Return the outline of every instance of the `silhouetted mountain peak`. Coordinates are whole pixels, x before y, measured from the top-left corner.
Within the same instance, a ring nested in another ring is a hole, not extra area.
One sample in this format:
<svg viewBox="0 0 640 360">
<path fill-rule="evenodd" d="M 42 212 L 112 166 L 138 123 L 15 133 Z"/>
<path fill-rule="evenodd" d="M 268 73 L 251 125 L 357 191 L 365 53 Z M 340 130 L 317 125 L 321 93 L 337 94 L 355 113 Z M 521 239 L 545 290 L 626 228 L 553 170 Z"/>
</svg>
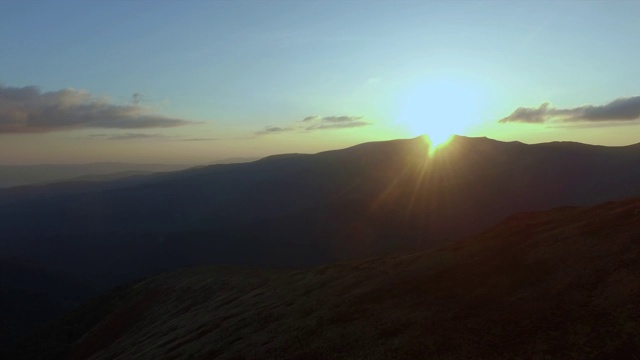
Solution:
<svg viewBox="0 0 640 360">
<path fill-rule="evenodd" d="M 310 154 L 294 153 L 288 153 L 284 154 L 279 154 L 267 156 L 256 161 L 259 162 L 267 162 L 277 160 L 285 159 L 298 158 L 302 156 L 308 155 Z"/>
</svg>

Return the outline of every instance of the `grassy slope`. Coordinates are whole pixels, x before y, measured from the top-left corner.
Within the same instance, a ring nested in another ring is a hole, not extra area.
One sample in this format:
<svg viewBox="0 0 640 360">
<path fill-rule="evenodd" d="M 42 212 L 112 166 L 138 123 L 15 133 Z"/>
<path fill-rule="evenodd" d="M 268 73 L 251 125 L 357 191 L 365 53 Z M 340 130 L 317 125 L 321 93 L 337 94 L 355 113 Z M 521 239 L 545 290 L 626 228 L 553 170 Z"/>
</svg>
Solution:
<svg viewBox="0 0 640 360">
<path fill-rule="evenodd" d="M 523 214 L 512 217 L 493 229 L 460 243 L 431 251 L 327 266 L 311 270 L 287 272 L 224 268 L 199 268 L 158 276 L 136 284 L 115 296 L 97 301 L 100 306 L 76 312 L 65 319 L 67 326 L 92 313 L 96 318 L 76 329 L 66 342 L 75 342 L 71 347 L 60 347 L 73 359 L 362 359 L 414 358 L 455 359 L 481 358 L 492 359 L 590 359 L 632 359 L 640 357 L 640 200 L 629 200 L 585 208 L 561 208 L 546 212 Z M 89 328 L 88 332 L 77 341 L 78 334 Z M 32 352 L 29 358 L 36 359 L 38 354 Z"/>
</svg>

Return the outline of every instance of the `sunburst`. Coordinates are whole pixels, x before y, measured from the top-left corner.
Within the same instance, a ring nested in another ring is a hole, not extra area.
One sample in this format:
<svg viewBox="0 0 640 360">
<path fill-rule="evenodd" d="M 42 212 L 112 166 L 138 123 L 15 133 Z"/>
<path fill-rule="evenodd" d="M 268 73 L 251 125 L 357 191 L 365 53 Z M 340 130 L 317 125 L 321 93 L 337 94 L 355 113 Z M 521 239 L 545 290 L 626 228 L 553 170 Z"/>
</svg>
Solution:
<svg viewBox="0 0 640 360">
<path fill-rule="evenodd" d="M 434 154 L 437 149 L 444 146 L 457 134 L 463 134 L 468 131 L 470 126 L 478 120 L 480 95 L 474 87 L 460 80 L 443 78 L 436 80 L 426 81 L 409 93 L 404 101 L 404 105 L 397 120 L 403 126 L 414 136 L 419 135 L 427 135 L 430 145 L 430 154 Z"/>
</svg>

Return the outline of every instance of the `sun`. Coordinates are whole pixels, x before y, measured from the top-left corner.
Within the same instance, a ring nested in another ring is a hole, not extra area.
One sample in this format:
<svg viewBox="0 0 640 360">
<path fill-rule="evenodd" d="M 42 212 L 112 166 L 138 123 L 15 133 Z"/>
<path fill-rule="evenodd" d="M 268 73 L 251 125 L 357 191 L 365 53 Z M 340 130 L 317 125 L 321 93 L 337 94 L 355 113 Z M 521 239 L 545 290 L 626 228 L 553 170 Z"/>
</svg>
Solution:
<svg viewBox="0 0 640 360">
<path fill-rule="evenodd" d="M 444 145 L 455 135 L 465 134 L 473 124 L 478 121 L 479 113 L 480 95 L 473 85 L 459 79 L 447 78 L 429 80 L 422 83 L 409 92 L 403 102 L 403 106 L 397 121 L 401 125 L 413 136 L 426 135 L 430 143 L 430 154 L 440 147 Z"/>
</svg>

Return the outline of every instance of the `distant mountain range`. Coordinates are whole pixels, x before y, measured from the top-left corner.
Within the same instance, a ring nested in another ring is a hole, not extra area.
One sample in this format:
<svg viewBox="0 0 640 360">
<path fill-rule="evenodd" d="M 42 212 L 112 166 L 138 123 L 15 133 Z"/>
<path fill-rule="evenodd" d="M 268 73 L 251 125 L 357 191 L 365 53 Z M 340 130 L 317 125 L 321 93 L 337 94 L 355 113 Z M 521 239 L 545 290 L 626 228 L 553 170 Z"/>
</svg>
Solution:
<svg viewBox="0 0 640 360">
<path fill-rule="evenodd" d="M 428 251 L 347 262 L 300 271 L 284 271 L 244 268 L 212 267 L 186 270 L 157 276 L 98 298 L 39 331 L 23 342 L 8 358 L 33 360 L 90 359 L 444 359 L 636 359 L 640 348 L 640 198 L 588 207 L 562 207 L 550 211 L 524 213 L 509 217 L 499 225 L 466 240 Z M 477 141 L 487 146 L 523 148 L 524 155 L 576 160 L 586 155 L 610 157 L 631 149 L 603 149 L 567 144 L 535 146 L 490 143 L 485 140 L 462 140 L 471 147 Z M 597 163 L 585 160 L 581 163 L 564 163 L 567 169 L 582 175 L 577 168 Z M 511 173 L 511 183 L 519 184 L 533 175 Z M 522 167 L 537 168 L 524 156 Z M 587 186 L 572 181 L 570 188 Z M 536 183 L 546 191 L 548 183 Z M 545 193 L 534 189 L 537 196 Z"/>
<path fill-rule="evenodd" d="M 162 164 L 142 164 L 107 162 L 99 163 L 75 164 L 10 165 L 0 165 L 0 189 L 28 185 L 40 185 L 67 181 L 76 182 L 93 182 L 113 180 L 126 177 L 156 173 L 177 171 L 192 167 L 192 165 Z M 255 158 L 231 158 L 211 162 L 210 164 L 223 164 L 248 162 L 258 160 Z"/>
<path fill-rule="evenodd" d="M 569 205 L 585 205 L 640 195 L 640 146 L 608 147 L 569 143 L 525 144 L 517 142 L 506 143 L 484 138 L 456 137 L 433 157 L 429 157 L 429 145 L 421 138 L 369 143 L 345 149 L 310 155 L 295 154 L 275 156 L 248 163 L 207 166 L 177 172 L 77 186 L 50 185 L 20 194 L 20 188 L 0 192 L 0 255 L 30 259 L 50 268 L 91 277 L 100 286 L 113 285 L 158 272 L 198 264 L 222 264 L 287 267 L 304 267 L 345 260 L 434 247 L 482 230 L 515 213 Z"/>
<path fill-rule="evenodd" d="M 0 188 L 6 188 L 18 186 L 48 183 L 74 179 L 78 180 L 83 178 L 87 181 L 108 180 L 115 175 L 119 177 L 129 174 L 147 174 L 157 172 L 177 171 L 184 169 L 189 166 L 179 165 L 155 164 L 102 163 L 94 163 L 90 164 L 70 164 L 48 165 L 0 165 Z"/>
</svg>

